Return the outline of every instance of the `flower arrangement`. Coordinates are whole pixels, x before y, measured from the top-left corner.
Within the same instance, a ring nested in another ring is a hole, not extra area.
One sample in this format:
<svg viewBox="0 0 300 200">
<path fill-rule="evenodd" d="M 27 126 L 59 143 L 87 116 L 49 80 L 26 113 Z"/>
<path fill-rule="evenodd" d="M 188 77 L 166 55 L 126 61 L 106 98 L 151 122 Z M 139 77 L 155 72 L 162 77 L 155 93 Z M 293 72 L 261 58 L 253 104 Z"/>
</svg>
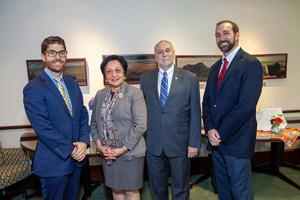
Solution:
<svg viewBox="0 0 300 200">
<path fill-rule="evenodd" d="M 280 125 L 283 121 L 281 117 L 284 115 L 282 114 L 278 114 L 278 117 L 273 116 L 271 120 L 270 119 L 271 126 L 271 130 L 274 132 L 278 132 L 280 130 L 279 127 Z"/>
</svg>

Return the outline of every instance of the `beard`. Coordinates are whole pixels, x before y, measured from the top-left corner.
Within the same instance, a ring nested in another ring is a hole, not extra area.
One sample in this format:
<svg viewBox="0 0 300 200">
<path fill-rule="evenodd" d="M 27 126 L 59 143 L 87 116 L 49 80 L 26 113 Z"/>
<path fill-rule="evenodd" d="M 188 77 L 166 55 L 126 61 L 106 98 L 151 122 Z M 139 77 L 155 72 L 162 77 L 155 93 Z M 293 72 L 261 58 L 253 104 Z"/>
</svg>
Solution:
<svg viewBox="0 0 300 200">
<path fill-rule="evenodd" d="M 224 53 L 226 53 L 232 50 L 233 47 L 235 46 L 236 42 L 234 39 L 232 43 L 230 40 L 226 40 L 224 41 L 220 41 L 218 44 L 219 49 Z M 224 43 L 228 43 L 228 45 L 226 46 L 220 46 Z"/>
<path fill-rule="evenodd" d="M 172 57 L 168 58 L 166 58 L 170 61 L 166 63 L 163 63 L 162 61 L 158 63 L 160 67 L 165 68 L 167 68 L 173 65 L 174 61 L 174 58 L 170 58 Z"/>
<path fill-rule="evenodd" d="M 63 72 L 62 71 L 66 63 L 66 61 L 58 59 L 56 60 L 46 60 L 45 63 L 46 67 L 51 71 L 57 73 Z"/>
</svg>

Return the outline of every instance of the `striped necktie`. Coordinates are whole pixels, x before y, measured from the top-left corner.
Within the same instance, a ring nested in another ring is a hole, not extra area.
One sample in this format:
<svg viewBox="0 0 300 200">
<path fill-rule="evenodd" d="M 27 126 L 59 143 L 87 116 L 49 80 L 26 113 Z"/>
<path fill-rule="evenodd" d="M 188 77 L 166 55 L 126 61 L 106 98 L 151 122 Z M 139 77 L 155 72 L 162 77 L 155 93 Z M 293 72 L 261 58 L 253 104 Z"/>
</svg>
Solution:
<svg viewBox="0 0 300 200">
<path fill-rule="evenodd" d="M 163 77 L 161 81 L 160 99 L 160 100 L 162 107 L 163 108 L 166 102 L 168 94 L 168 81 L 167 72 L 164 72 L 163 75 Z"/>
<path fill-rule="evenodd" d="M 219 76 L 218 79 L 218 86 L 217 86 L 219 89 L 219 86 L 222 80 L 223 76 L 224 76 L 227 69 L 228 62 L 226 58 L 223 59 L 224 63 Z"/>
<path fill-rule="evenodd" d="M 61 94 L 66 104 L 71 115 L 72 117 L 72 111 L 69 99 L 64 88 L 63 87 L 61 82 L 61 78 L 59 77 L 58 77 L 53 80 L 57 81 L 59 91 Z"/>
</svg>

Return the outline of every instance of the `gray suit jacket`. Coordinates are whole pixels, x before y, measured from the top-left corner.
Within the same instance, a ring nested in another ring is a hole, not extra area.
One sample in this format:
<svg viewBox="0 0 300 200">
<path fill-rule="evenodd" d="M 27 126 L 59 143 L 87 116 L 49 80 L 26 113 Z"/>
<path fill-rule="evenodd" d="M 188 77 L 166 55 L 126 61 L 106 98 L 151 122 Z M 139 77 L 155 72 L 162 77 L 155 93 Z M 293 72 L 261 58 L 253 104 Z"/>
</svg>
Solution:
<svg viewBox="0 0 300 200">
<path fill-rule="evenodd" d="M 112 120 L 116 142 L 116 147 L 119 148 L 124 145 L 130 150 L 121 156 L 120 156 L 123 160 L 128 161 L 132 159 L 132 157 L 141 157 L 145 156 L 145 143 L 143 135 L 147 129 L 146 124 L 147 120 L 146 115 L 146 107 L 143 95 L 140 89 L 131 86 L 124 82 L 120 89 L 120 93 L 124 94 L 122 98 L 119 96 L 116 101 L 112 113 Z M 101 140 L 101 136 L 103 131 L 103 117 L 101 113 L 102 106 L 108 87 L 98 91 L 95 97 L 92 116 L 90 125 L 91 129 L 91 133 L 92 137 L 95 142 L 99 139 Z"/>
<path fill-rule="evenodd" d="M 188 146 L 195 147 L 201 147 L 201 119 L 199 85 L 198 79 L 196 75 L 185 70 L 175 67 L 171 86 L 165 106 L 162 109 L 158 93 L 158 85 L 157 87 L 159 68 L 155 69 L 141 76 L 141 88 L 143 92 L 147 106 L 148 129 L 147 132 L 146 141 L 147 151 L 157 156 L 161 155 L 162 151 L 169 157 L 175 157 L 187 155 Z"/>
</svg>

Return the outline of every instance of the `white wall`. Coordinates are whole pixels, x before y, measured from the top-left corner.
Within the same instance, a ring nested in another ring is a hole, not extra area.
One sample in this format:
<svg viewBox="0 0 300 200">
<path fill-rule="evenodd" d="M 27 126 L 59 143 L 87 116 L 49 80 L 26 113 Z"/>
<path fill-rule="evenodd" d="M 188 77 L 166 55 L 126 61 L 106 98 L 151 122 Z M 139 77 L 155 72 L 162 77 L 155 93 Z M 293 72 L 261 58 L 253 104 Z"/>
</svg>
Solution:
<svg viewBox="0 0 300 200">
<path fill-rule="evenodd" d="M 288 53 L 287 79 L 273 80 L 267 80 L 257 108 L 281 107 L 285 110 L 292 109 L 299 109 L 300 96 L 299 89 L 300 83 L 298 62 L 300 41 L 298 37 L 300 30 L 300 0 L 229 0 L 225 1 L 219 0 L 202 1 L 198 0 L 154 0 L 148 1 L 144 0 L 88 0 L 84 1 L 74 0 L 67 0 L 63 1 L 57 0 L 48 1 L 30 0 L 0 0 L 0 70 L 1 74 L 0 85 L 1 90 L 0 119 L 0 126 L 11 126 L 28 124 L 22 101 L 22 90 L 27 81 L 26 59 L 40 59 L 40 45 L 43 39 L 51 35 L 58 35 L 65 39 L 70 58 L 87 58 L 88 86 L 81 88 L 84 94 L 85 105 L 94 96 L 98 89 L 103 88 L 103 80 L 99 68 L 103 54 L 137 54 L 152 53 L 154 44 L 161 39 L 166 39 L 173 42 L 177 55 L 210 55 L 221 54 L 216 46 L 214 36 L 215 24 L 220 20 L 229 19 L 237 23 L 240 28 L 240 46 L 251 54 Z M 12 137 L 7 131 L 0 131 L 0 139 Z M 201 97 L 205 90 L 201 89 Z"/>
</svg>

